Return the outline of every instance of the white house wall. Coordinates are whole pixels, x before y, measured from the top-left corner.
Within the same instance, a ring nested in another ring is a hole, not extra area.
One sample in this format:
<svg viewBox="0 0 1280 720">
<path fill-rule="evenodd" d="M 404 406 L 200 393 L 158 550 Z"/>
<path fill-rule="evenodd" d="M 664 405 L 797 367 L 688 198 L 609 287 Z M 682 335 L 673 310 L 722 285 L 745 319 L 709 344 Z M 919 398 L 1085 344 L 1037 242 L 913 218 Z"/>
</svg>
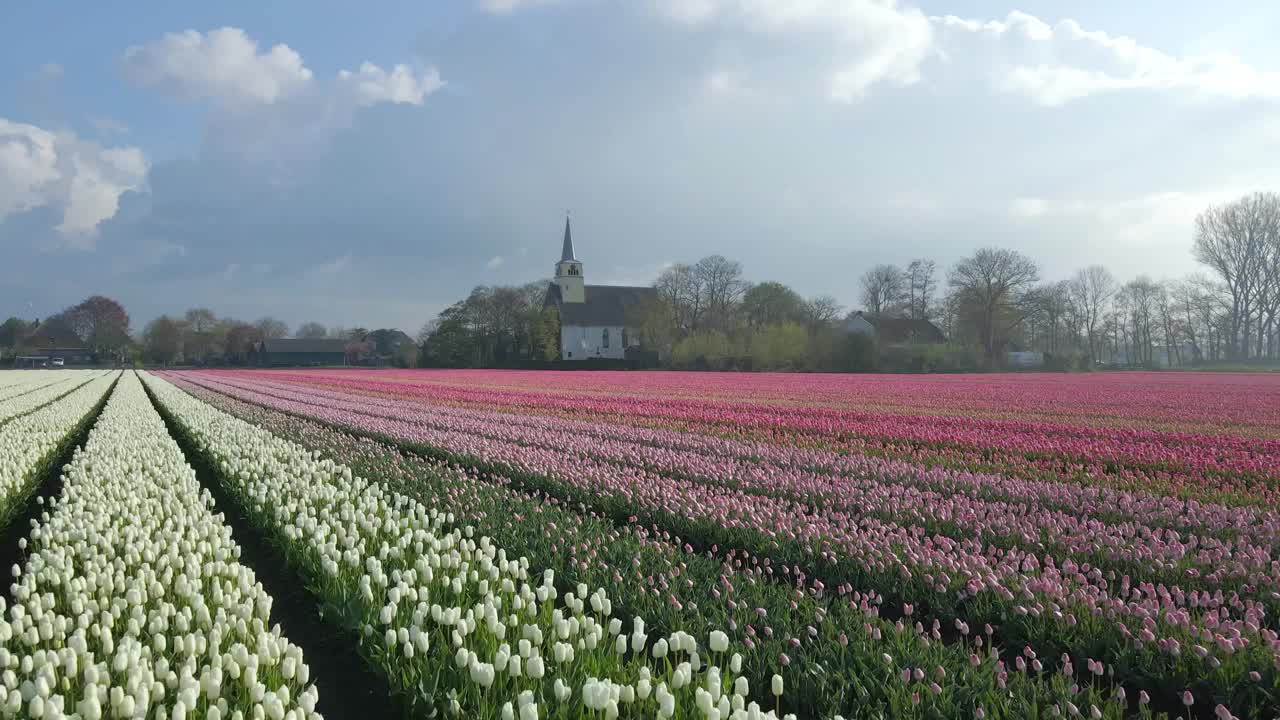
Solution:
<svg viewBox="0 0 1280 720">
<path fill-rule="evenodd" d="M 623 337 L 623 328 L 611 326 L 561 326 L 561 358 L 568 360 L 585 360 L 591 358 L 600 358 L 621 359 L 625 358 L 625 350 L 622 343 Z M 606 328 L 609 332 L 610 347 L 603 347 L 603 333 Z"/>
</svg>

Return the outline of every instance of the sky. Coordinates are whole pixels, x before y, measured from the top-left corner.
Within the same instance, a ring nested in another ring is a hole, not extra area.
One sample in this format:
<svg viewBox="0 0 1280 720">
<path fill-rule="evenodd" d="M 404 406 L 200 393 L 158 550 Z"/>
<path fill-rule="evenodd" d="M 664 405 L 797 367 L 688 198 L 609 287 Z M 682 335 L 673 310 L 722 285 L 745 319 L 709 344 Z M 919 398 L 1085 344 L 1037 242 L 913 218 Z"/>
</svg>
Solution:
<svg viewBox="0 0 1280 720">
<path fill-rule="evenodd" d="M 373 5 L 316 1 L 178 3 L 144 0 L 130 4 L 12 2 L 0 27 L 0 313 L 39 319 L 98 292 L 124 302 L 137 329 L 158 315 L 205 305 L 221 315 L 413 331 L 475 285 L 531 282 L 551 275 L 568 210 L 588 283 L 647 284 L 667 265 L 717 253 L 741 261 L 748 280 L 785 282 L 807 296 L 825 293 L 856 309 L 859 275 L 874 264 L 928 257 L 944 268 L 980 246 L 1012 247 L 1037 260 L 1047 281 L 1099 262 L 1121 277 L 1175 278 L 1198 270 L 1190 251 L 1197 212 L 1250 191 L 1280 189 L 1280 48 L 1268 31 L 1280 24 L 1280 4 L 1265 1 L 1212 3 L 884 0 L 398 0 Z"/>
</svg>

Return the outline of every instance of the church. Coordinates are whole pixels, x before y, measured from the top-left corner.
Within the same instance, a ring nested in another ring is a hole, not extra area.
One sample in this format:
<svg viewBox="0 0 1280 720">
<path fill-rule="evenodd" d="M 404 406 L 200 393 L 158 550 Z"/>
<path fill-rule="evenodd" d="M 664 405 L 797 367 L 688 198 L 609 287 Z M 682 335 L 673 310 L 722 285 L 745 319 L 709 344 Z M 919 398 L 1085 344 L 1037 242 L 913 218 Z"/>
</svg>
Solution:
<svg viewBox="0 0 1280 720">
<path fill-rule="evenodd" d="M 624 359 L 628 348 L 639 347 L 639 334 L 635 331 L 636 314 L 645 305 L 656 300 L 656 289 L 649 287 L 586 285 L 583 264 L 576 256 L 572 238 L 569 218 L 566 217 L 561 257 L 555 266 L 555 276 L 548 288 L 545 305 L 558 308 L 560 323 L 560 356 L 562 360 L 575 361 L 597 358 Z"/>
</svg>

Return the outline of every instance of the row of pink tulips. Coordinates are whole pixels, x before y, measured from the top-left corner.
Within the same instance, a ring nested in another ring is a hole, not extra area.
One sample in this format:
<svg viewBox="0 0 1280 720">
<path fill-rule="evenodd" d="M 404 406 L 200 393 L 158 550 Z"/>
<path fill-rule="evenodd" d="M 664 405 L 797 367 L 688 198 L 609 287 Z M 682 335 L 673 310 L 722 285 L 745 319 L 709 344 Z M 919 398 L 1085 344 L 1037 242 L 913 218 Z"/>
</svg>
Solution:
<svg viewBox="0 0 1280 720">
<path fill-rule="evenodd" d="M 964 472 L 920 473 L 918 466 L 809 446 L 800 447 L 757 440 L 670 431 L 663 427 L 652 428 L 525 413 L 488 414 L 506 425 L 540 428 L 557 427 L 603 439 L 628 439 L 638 442 L 829 474 L 901 476 L 900 482 L 927 479 L 919 487 L 946 493 L 959 492 L 977 497 L 1058 510 L 1068 510 L 1087 517 L 1114 518 L 1198 534 L 1260 537 L 1270 544 L 1280 538 L 1280 514 L 1264 509 L 1197 502 L 1146 491 L 1127 491 L 1095 486 L 1083 487 L 1079 484 L 1006 478 L 992 474 Z M 305 376 L 286 383 L 282 375 L 273 373 L 255 377 L 258 386 L 306 392 L 322 397 L 349 399 L 358 391 L 329 390 L 327 384 L 308 383 Z M 405 397 L 360 392 L 354 398 L 369 406 L 400 411 L 412 408 Z M 425 400 L 431 413 L 447 413 L 472 406 Z M 227 381 L 247 376 L 235 374 L 224 376 Z"/>
<path fill-rule="evenodd" d="M 969 417 L 940 417 L 804 407 L 785 407 L 738 402 L 713 402 L 683 398 L 572 396 L 384 381 L 378 376 L 320 376 L 272 373 L 276 377 L 324 384 L 355 391 L 390 394 L 400 398 L 569 414 L 598 422 L 602 420 L 662 422 L 704 428 L 714 432 L 752 433 L 766 437 L 824 443 L 857 450 L 869 448 L 890 454 L 923 457 L 932 455 L 983 464 L 994 454 L 1000 463 L 1019 458 L 1033 471 L 1104 477 L 1114 475 L 1138 487 L 1152 479 L 1176 491 L 1185 489 L 1244 494 L 1263 500 L 1280 500 L 1280 441 L 1238 436 L 1167 432 L 1128 428 L 1096 428 L 1062 423 L 992 420 Z"/>
<path fill-rule="evenodd" d="M 1029 502 L 1013 502 L 954 492 L 958 475 L 973 480 L 971 475 L 936 469 L 925 471 L 910 465 L 873 458 L 624 426 L 595 425 L 557 418 L 513 415 L 446 407 L 433 408 L 382 398 L 351 395 L 320 388 L 230 378 L 221 379 L 227 384 L 276 397 L 311 402 L 439 429 L 456 430 L 509 442 L 537 446 L 624 465 L 637 465 L 655 472 L 699 479 L 745 492 L 782 497 L 835 508 L 860 516 L 868 516 L 1006 547 L 1031 547 L 1052 555 L 1110 561 L 1137 580 L 1153 578 L 1216 589 L 1245 585 L 1280 600 L 1280 564 L 1274 558 L 1280 519 L 1274 512 L 1253 511 L 1256 523 L 1242 528 L 1254 540 L 1181 533 L 1135 519 L 1110 522 L 1065 511 L 1072 498 L 1058 498 L 1051 508 Z M 1218 506 L 1221 516 L 1229 519 L 1241 515 L 1234 509 Z M 1000 479 L 979 477 L 971 490 Z M 1057 484 L 1066 494 L 1082 490 L 1076 486 Z"/>
<path fill-rule="evenodd" d="M 1280 377 L 1273 373 L 1167 373 L 1139 372 L 1076 374 L 878 375 L 845 375 L 782 373 L 579 372 L 570 374 L 541 371 L 475 370 L 386 371 L 379 374 L 389 380 L 415 385 L 428 384 L 562 396 L 593 394 L 607 397 L 638 396 L 701 399 L 825 408 L 872 408 L 917 414 L 1052 419 L 1083 424 L 1157 426 L 1210 434 L 1235 433 L 1245 427 L 1264 437 L 1280 438 Z M 360 370 L 316 370 L 309 375 L 341 378 L 364 377 Z"/>
</svg>

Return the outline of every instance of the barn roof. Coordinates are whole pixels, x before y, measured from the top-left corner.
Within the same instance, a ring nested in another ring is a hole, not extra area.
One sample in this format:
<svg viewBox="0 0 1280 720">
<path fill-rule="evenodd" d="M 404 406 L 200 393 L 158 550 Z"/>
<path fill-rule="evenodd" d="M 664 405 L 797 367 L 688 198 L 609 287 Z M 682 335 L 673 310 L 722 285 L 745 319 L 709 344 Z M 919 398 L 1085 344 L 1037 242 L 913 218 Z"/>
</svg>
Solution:
<svg viewBox="0 0 1280 720">
<path fill-rule="evenodd" d="M 858 314 L 875 328 L 877 337 L 888 342 L 901 342 L 910 341 L 914 342 L 937 343 L 945 342 L 945 337 L 941 330 L 933 323 L 927 320 L 888 316 L 888 315 L 858 312 Z"/>
<path fill-rule="evenodd" d="M 282 353 L 345 353 L 347 341 L 339 339 L 296 339 L 292 338 L 286 339 L 269 339 L 264 341 L 264 351 Z"/>
<path fill-rule="evenodd" d="M 559 306 L 561 325 L 590 327 L 613 326 L 624 326 L 628 324 L 629 314 L 637 307 L 656 298 L 656 290 L 652 287 L 626 286 L 586 285 L 584 289 L 585 303 L 561 303 L 558 285 L 551 282 L 548 293 L 548 303 Z"/>
<path fill-rule="evenodd" d="M 55 319 L 47 320 L 39 325 L 33 333 L 20 343 L 22 346 L 31 347 L 69 349 L 82 348 L 83 344 L 71 328 L 64 322 Z"/>
</svg>

